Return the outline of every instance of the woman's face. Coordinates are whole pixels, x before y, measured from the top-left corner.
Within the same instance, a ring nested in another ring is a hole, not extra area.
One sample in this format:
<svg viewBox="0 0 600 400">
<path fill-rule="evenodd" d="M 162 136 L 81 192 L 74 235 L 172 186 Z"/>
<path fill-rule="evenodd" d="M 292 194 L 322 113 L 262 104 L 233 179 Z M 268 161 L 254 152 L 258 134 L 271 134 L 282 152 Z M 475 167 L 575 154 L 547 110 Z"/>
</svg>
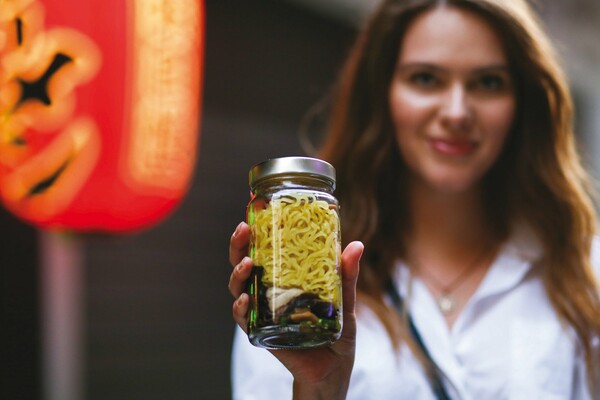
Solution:
<svg viewBox="0 0 600 400">
<path fill-rule="evenodd" d="M 411 173 L 412 180 L 437 191 L 448 192 L 461 192 L 474 188 L 497 159 L 509 133 L 514 118 L 516 101 L 512 78 L 502 42 L 494 30 L 478 14 L 447 6 L 433 9 L 418 16 L 410 25 L 402 42 L 389 93 L 390 110 L 400 151 Z"/>
</svg>

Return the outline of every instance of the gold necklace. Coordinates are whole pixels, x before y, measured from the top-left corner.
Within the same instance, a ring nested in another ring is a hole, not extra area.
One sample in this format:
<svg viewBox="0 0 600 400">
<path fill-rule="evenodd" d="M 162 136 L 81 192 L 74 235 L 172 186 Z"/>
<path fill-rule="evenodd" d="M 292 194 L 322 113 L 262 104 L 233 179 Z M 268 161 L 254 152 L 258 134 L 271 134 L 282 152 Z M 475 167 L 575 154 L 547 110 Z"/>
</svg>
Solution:
<svg viewBox="0 0 600 400">
<path fill-rule="evenodd" d="M 468 264 L 466 268 L 456 277 L 449 283 L 445 284 L 441 282 L 432 274 L 424 268 L 418 263 L 413 263 L 417 268 L 421 275 L 423 276 L 423 272 L 427 272 L 427 276 L 430 284 L 432 284 L 441 295 L 435 299 L 438 307 L 443 315 L 447 316 L 451 314 L 456 310 L 457 304 L 456 298 L 453 294 L 456 289 L 457 289 L 465 282 L 466 278 L 473 274 L 477 269 L 476 267 L 492 259 L 496 252 L 497 251 L 489 251 L 490 247 L 486 247 L 484 251 L 476 257 L 474 261 Z"/>
</svg>

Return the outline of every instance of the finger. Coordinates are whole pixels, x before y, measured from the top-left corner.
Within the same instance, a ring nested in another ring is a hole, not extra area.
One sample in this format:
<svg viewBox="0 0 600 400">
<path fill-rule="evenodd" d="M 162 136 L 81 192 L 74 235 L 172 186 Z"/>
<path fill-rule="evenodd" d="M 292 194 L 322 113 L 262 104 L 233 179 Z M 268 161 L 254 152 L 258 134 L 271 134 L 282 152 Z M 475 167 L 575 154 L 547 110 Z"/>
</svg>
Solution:
<svg viewBox="0 0 600 400">
<path fill-rule="evenodd" d="M 248 257 L 244 257 L 235 267 L 231 273 L 228 288 L 231 294 L 237 299 L 243 291 L 246 284 L 247 279 L 250 277 L 252 269 L 252 260 Z"/>
<path fill-rule="evenodd" d="M 229 254 L 229 261 L 233 266 L 239 263 L 242 258 L 248 254 L 248 247 L 250 228 L 245 222 L 241 222 L 236 228 L 230 239 Z"/>
<path fill-rule="evenodd" d="M 356 333 L 355 306 L 356 296 L 356 287 L 359 270 L 359 262 L 364 250 L 363 242 L 355 241 L 347 245 L 342 254 L 342 279 L 343 301 L 343 330 L 342 334 L 344 338 L 354 340 Z"/>
<path fill-rule="evenodd" d="M 249 304 L 249 297 L 247 293 L 242 293 L 236 300 L 233 304 L 232 310 L 233 312 L 233 318 L 236 323 L 247 333 L 247 315 Z"/>
</svg>

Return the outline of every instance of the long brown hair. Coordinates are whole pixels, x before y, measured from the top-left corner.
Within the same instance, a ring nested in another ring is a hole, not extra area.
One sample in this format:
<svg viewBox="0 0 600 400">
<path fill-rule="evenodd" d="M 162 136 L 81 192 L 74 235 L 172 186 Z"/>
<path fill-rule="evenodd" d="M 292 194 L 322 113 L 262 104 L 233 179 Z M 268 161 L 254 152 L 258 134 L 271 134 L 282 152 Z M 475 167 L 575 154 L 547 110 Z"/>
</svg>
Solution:
<svg viewBox="0 0 600 400">
<path fill-rule="evenodd" d="M 591 242 L 596 230 L 596 216 L 592 200 L 592 189 L 578 155 L 572 129 L 573 117 L 572 101 L 567 83 L 551 44 L 530 6 L 523 0 L 385 0 L 361 31 L 342 71 L 335 90 L 327 136 L 319 155 L 333 164 L 338 172 L 338 197 L 342 203 L 343 241 L 360 240 L 366 245 L 358 286 L 359 294 L 377 313 L 395 342 L 406 330 L 384 303 L 384 284 L 390 277 L 394 261 L 402 256 L 407 207 L 403 199 L 405 166 L 399 154 L 389 113 L 388 92 L 400 44 L 407 28 L 416 15 L 441 4 L 467 9 L 477 13 L 493 26 L 503 41 L 516 84 L 518 111 L 509 139 L 499 159 L 484 179 L 484 194 L 495 233 L 501 238 L 506 237 L 514 220 L 525 220 L 531 227 L 543 244 L 543 279 L 549 298 L 559 317 L 573 327 L 584 349 L 590 378 L 600 370 L 599 355 L 593 353 L 592 340 L 600 334 L 600 307 L 599 290 L 590 263 Z"/>
</svg>

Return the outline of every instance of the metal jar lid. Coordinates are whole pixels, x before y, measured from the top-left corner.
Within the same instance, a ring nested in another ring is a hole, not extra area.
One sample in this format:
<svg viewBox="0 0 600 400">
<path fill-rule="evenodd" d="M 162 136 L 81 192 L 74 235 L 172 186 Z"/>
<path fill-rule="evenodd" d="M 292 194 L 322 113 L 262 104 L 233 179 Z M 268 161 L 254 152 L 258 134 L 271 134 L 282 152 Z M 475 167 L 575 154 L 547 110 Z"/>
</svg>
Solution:
<svg viewBox="0 0 600 400">
<path fill-rule="evenodd" d="M 251 188 L 264 179 L 279 176 L 294 174 L 316 177 L 320 179 L 324 179 L 335 188 L 335 170 L 333 166 L 327 162 L 319 159 L 308 157 L 293 156 L 291 157 L 285 157 L 270 159 L 257 164 L 250 169 L 249 176 L 249 184 Z"/>
</svg>

